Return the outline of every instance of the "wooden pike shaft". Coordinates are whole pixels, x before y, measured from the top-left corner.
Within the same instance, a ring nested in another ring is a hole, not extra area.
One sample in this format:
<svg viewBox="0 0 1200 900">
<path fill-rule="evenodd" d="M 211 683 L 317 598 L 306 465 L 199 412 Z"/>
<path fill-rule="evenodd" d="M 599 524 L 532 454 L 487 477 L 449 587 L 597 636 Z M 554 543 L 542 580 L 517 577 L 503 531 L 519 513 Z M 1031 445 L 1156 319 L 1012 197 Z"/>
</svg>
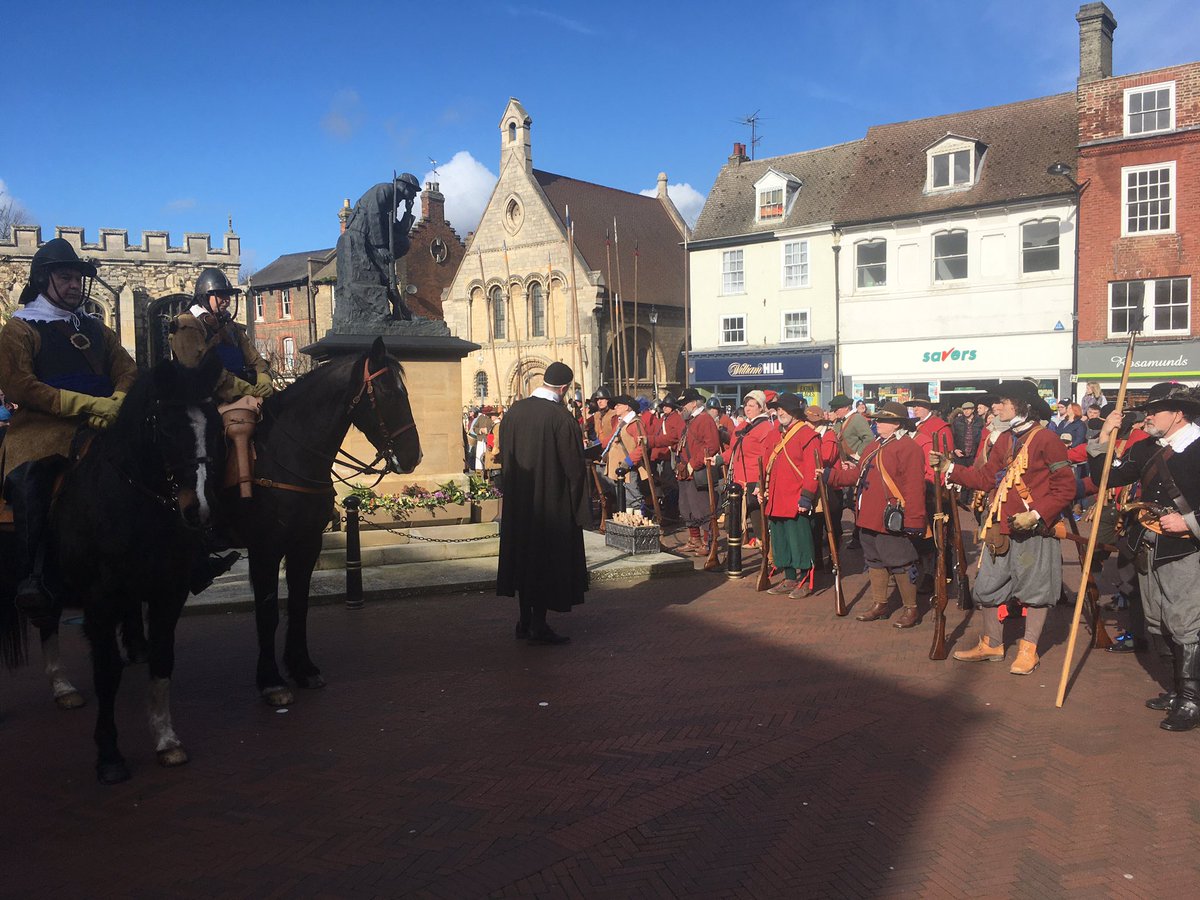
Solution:
<svg viewBox="0 0 1200 900">
<path fill-rule="evenodd" d="M 481 249 L 478 255 L 480 269 L 485 311 L 488 327 L 488 341 L 490 345 L 493 359 L 496 397 L 503 403 L 503 394 L 499 393 L 501 386 L 495 337 L 493 331 L 493 313 L 490 295 L 487 289 L 487 284 L 484 269 Z"/>
<path fill-rule="evenodd" d="M 1108 488 L 1108 482 L 1117 441 L 1114 433 L 1109 439 L 1098 489 L 1095 512 L 1088 540 L 1085 557 L 1081 565 L 1081 576 L 1055 704 L 1060 709 L 1064 702 L 1079 625 L 1080 618 L 1087 592 L 1087 575 L 1090 571 L 1098 539 L 1098 533 Z M 1129 338 L 1120 387 L 1115 405 L 1115 412 L 1123 412 L 1132 363 L 1137 331 L 1131 331 Z"/>
</svg>

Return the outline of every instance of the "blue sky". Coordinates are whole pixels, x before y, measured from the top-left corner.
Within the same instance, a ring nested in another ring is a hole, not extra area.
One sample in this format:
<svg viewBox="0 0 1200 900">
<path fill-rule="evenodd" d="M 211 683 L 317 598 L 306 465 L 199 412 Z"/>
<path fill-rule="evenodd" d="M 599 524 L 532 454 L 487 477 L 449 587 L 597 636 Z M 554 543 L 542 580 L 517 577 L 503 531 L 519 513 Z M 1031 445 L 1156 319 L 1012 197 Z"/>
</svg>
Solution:
<svg viewBox="0 0 1200 900">
<path fill-rule="evenodd" d="M 631 191 L 650 190 L 664 170 L 685 213 L 694 216 L 735 140 L 748 141 L 749 130 L 735 121 L 757 110 L 761 117 L 758 157 L 794 152 L 859 138 L 870 125 L 991 105 L 1074 89 L 1078 57 L 1076 3 L 1057 0 L 949 0 L 723 3 L 572 2 L 408 3 L 230 2 L 93 4 L 66 1 L 47 11 L 29 2 L 5 11 L 4 112 L 0 129 L 0 193 L 18 202 L 49 237 L 55 225 L 84 226 L 91 241 L 101 227 L 126 228 L 135 243 L 143 230 L 168 230 L 177 245 L 185 232 L 223 233 L 231 214 L 249 268 L 260 268 L 280 254 L 332 246 L 337 237 L 337 209 L 397 169 L 427 178 L 436 159 L 449 217 L 462 236 L 473 228 L 498 169 L 499 119 L 509 96 L 519 97 L 533 119 L 534 166 Z M 1200 4 L 1192 0 L 1110 0 L 1116 19 L 1114 71 L 1143 71 L 1199 58 Z"/>
</svg>

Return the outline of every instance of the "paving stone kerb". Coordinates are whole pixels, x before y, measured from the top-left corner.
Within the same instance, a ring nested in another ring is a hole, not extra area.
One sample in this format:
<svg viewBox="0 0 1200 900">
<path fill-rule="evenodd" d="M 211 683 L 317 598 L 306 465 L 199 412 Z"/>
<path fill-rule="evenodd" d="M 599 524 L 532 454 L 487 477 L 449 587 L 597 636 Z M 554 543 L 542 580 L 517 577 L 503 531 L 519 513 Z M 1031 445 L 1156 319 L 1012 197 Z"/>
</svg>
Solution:
<svg viewBox="0 0 1200 900">
<path fill-rule="evenodd" d="M 303 692 L 286 714 L 256 699 L 252 615 L 194 617 L 179 623 L 174 722 L 193 759 L 184 769 L 158 769 L 143 723 L 145 667 L 127 670 L 117 716 L 135 780 L 111 789 L 93 783 L 92 706 L 69 714 L 53 709 L 43 677 L 35 666 L 3 678 L 0 764 L 6 772 L 5 896 L 499 896 L 608 897 L 1193 896 L 1200 870 L 1196 855 L 1197 735 L 1167 735 L 1140 702 L 1158 687 L 1135 658 L 1090 652 L 1062 710 L 1053 706 L 1069 615 L 1063 607 L 1051 612 L 1042 668 L 1026 679 L 1008 675 L 1007 666 L 928 661 L 929 622 L 909 632 L 834 617 L 828 592 L 800 602 L 754 593 L 751 581 L 698 573 L 685 578 L 598 583 L 581 607 L 552 621 L 574 640 L 566 647 L 531 647 L 513 640 L 514 601 L 474 592 L 372 604 L 357 613 L 328 605 L 312 612 L 309 643 L 330 684 L 323 692 Z M 64 630 L 64 659 L 86 685 L 86 651 L 76 626 Z M 951 608 L 950 649 L 972 642 L 976 627 Z M 847 578 L 848 601 L 864 603 L 866 580 L 857 573 Z"/>
</svg>

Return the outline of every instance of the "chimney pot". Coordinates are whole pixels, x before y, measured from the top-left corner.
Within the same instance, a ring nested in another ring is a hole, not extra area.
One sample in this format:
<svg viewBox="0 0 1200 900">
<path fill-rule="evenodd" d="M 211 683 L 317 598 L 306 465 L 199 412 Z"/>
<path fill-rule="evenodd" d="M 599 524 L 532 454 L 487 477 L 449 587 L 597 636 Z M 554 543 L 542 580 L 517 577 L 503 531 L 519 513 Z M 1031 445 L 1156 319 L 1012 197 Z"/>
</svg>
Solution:
<svg viewBox="0 0 1200 900">
<path fill-rule="evenodd" d="M 729 158 L 729 162 L 738 164 L 748 160 L 745 144 L 740 142 L 734 142 L 733 147 L 733 152 Z"/>
<path fill-rule="evenodd" d="M 1080 60 L 1079 83 L 1104 79 L 1112 77 L 1112 56 L 1113 34 L 1118 24 L 1110 10 L 1104 2 L 1094 2 L 1081 5 L 1075 19 L 1079 24 L 1079 56 Z"/>
</svg>

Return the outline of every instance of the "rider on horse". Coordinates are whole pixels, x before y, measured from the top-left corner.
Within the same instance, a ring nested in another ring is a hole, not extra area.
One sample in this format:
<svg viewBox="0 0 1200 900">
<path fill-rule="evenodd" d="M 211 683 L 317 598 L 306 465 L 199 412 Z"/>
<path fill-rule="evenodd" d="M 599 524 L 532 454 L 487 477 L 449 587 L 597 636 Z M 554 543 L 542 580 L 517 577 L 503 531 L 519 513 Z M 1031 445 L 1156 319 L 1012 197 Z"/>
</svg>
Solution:
<svg viewBox="0 0 1200 900">
<path fill-rule="evenodd" d="M 268 364 L 258 352 L 243 326 L 236 322 L 229 310 L 231 300 L 241 293 L 220 268 L 205 268 L 198 277 L 193 291 L 193 303 L 186 312 L 180 313 L 172 324 L 170 341 L 176 360 L 189 367 L 197 367 L 202 357 L 211 350 L 220 358 L 224 369 L 213 393 L 225 420 L 227 433 L 235 445 L 234 457 L 238 460 L 238 482 L 245 485 L 242 497 L 249 497 L 249 481 L 253 472 L 239 470 L 250 467 L 249 447 L 262 402 L 274 392 Z M 220 556 L 220 552 L 238 544 L 227 531 L 228 520 L 210 536 L 210 557 L 198 565 L 192 579 L 192 593 L 198 593 L 231 567 L 240 556 L 235 552 Z"/>
<path fill-rule="evenodd" d="M 0 331 L 0 382 L 8 398 L 17 403 L 0 456 L 0 476 L 7 474 L 2 493 L 13 508 L 21 577 L 15 603 L 34 623 L 56 615 L 52 586 L 54 567 L 46 565 L 44 539 L 54 482 L 79 433 L 108 427 L 115 419 L 123 398 L 137 375 L 136 364 L 121 345 L 118 335 L 82 308 L 97 272 L 96 263 L 79 257 L 70 243 L 59 237 L 46 242 L 33 256 L 28 282 L 19 297 L 19 308 Z"/>
</svg>

